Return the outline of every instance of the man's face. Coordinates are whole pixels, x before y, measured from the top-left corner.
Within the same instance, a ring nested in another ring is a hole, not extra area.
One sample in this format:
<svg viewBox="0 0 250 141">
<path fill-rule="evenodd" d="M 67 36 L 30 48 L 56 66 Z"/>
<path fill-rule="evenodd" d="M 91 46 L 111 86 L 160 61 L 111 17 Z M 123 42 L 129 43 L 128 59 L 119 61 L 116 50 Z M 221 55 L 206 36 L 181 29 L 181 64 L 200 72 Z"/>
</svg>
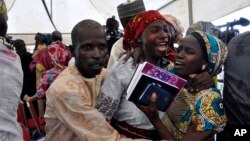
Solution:
<svg viewBox="0 0 250 141">
<path fill-rule="evenodd" d="M 76 66 L 82 75 L 87 78 L 92 78 L 96 76 L 94 75 L 100 74 L 101 71 L 104 65 L 105 58 L 107 55 L 108 51 L 106 43 L 105 33 L 103 29 L 99 28 L 98 29 L 94 28 L 96 29 L 87 29 L 81 30 L 79 31 L 78 40 L 75 51 L 75 62 Z"/>
</svg>

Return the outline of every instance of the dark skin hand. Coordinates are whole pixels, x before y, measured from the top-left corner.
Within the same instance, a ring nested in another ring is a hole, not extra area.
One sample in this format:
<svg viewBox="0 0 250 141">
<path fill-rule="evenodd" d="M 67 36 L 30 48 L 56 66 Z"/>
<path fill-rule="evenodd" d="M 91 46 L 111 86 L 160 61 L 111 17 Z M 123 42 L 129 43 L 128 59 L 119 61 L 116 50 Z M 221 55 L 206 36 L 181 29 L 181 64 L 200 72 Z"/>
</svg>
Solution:
<svg viewBox="0 0 250 141">
<path fill-rule="evenodd" d="M 133 59 L 132 68 L 135 68 L 137 64 L 142 63 L 145 61 L 145 60 L 142 48 L 137 47 L 139 48 L 135 48 L 132 50 L 127 52 L 126 56 L 123 61 L 124 64 L 127 62 L 130 57 L 134 58 Z"/>
<path fill-rule="evenodd" d="M 207 71 L 197 74 L 190 74 L 189 77 L 191 81 L 189 81 L 189 87 L 187 89 L 190 93 L 197 92 L 201 90 L 212 88 L 216 87 L 215 86 L 215 84 L 213 78 Z M 133 49 L 132 51 L 128 51 L 125 58 L 124 57 L 123 63 L 126 63 L 131 56 L 133 59 L 132 68 L 135 68 L 136 65 L 140 63 L 143 63 L 145 60 L 142 48 L 138 48 L 140 47 Z"/>
<path fill-rule="evenodd" d="M 174 136 L 172 135 L 164 125 L 161 120 L 159 116 L 158 111 L 156 108 L 156 104 L 155 103 L 157 99 L 157 94 L 155 93 L 154 92 L 151 96 L 151 104 L 150 102 L 149 106 L 137 105 L 137 107 L 143 111 L 147 116 L 158 132 L 162 140 L 175 140 Z M 196 125 L 194 121 L 191 122 L 194 124 L 191 124 L 188 130 L 181 140 L 179 141 L 193 141 L 195 138 L 195 141 L 206 141 L 207 138 L 212 135 L 213 132 L 212 131 L 202 132 L 196 132 L 195 129 Z"/>
<path fill-rule="evenodd" d="M 124 55 L 126 54 L 126 58 L 128 54 L 131 56 L 130 53 L 131 55 L 131 51 L 127 52 L 123 52 L 119 54 L 119 58 L 120 58 Z"/>
<path fill-rule="evenodd" d="M 174 138 L 172 134 L 166 129 L 159 116 L 158 111 L 156 108 L 156 104 L 155 103 L 157 99 L 157 94 L 155 93 L 154 92 L 151 96 L 151 104 L 150 102 L 149 106 L 145 106 L 137 104 L 136 106 L 140 109 L 146 114 L 148 118 L 154 126 L 159 134 L 162 140 L 163 139 L 170 140 L 174 140 Z"/>
<path fill-rule="evenodd" d="M 209 73 L 205 71 L 206 72 L 204 72 L 197 74 L 190 74 L 189 77 L 192 81 L 190 85 L 189 92 L 198 92 L 198 91 L 210 88 L 214 88 L 215 86 L 215 84 L 213 78 Z"/>
</svg>

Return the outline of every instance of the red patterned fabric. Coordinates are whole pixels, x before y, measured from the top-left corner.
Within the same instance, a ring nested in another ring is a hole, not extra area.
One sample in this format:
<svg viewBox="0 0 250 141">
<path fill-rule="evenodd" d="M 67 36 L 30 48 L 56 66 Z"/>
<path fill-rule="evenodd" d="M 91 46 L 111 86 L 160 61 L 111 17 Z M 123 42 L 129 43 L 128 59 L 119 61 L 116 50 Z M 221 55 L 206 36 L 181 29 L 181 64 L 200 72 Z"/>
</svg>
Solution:
<svg viewBox="0 0 250 141">
<path fill-rule="evenodd" d="M 64 68 L 64 66 L 67 66 L 69 61 L 71 57 L 71 53 L 70 52 L 65 46 L 62 42 L 58 41 L 56 42 L 54 42 L 48 46 L 48 52 L 54 64 L 61 68 Z"/>
<path fill-rule="evenodd" d="M 30 70 L 33 72 L 35 72 L 37 64 L 38 64 L 42 65 L 45 69 L 46 70 L 53 68 L 53 64 L 51 58 L 48 53 L 48 48 L 46 48 L 48 47 L 44 48 L 38 52 L 39 53 L 35 56 L 30 64 Z"/>
<path fill-rule="evenodd" d="M 173 48 L 169 47 L 168 46 L 167 55 L 166 56 L 168 57 L 166 58 L 172 62 L 174 62 L 175 58 L 175 53 Z"/>
<path fill-rule="evenodd" d="M 138 42 L 135 40 L 138 39 L 146 27 L 154 21 L 160 19 L 166 21 L 164 17 L 158 12 L 153 10 L 149 10 L 151 11 L 147 11 L 140 14 L 131 19 L 127 25 L 126 26 L 124 32 L 123 48 L 126 50 L 128 50 L 132 48 L 130 47 L 134 48 L 139 46 Z"/>
</svg>

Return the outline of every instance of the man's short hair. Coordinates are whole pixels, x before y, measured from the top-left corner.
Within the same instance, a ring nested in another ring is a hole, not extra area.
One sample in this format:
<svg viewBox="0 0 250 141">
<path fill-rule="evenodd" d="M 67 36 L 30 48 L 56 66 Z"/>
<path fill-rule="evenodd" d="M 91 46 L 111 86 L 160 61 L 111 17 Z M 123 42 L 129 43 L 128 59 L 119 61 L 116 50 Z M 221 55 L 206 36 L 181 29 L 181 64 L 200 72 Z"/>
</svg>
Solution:
<svg viewBox="0 0 250 141">
<path fill-rule="evenodd" d="M 71 34 L 71 38 L 73 47 L 76 47 L 78 40 L 79 32 L 83 30 L 90 29 L 88 28 L 95 29 L 99 29 L 99 28 L 103 29 L 102 25 L 99 23 L 93 20 L 89 19 L 81 21 L 77 24 L 76 24 L 72 30 Z M 87 32 L 86 34 L 88 34 Z"/>
</svg>

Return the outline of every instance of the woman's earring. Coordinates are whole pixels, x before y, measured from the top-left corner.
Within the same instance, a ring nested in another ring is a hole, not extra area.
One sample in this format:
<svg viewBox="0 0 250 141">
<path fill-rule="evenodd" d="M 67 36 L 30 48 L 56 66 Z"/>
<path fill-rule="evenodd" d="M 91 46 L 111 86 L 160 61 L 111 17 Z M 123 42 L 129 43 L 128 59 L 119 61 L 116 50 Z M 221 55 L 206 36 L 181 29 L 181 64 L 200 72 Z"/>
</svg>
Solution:
<svg viewBox="0 0 250 141">
<path fill-rule="evenodd" d="M 203 72 L 206 68 L 206 65 L 204 63 L 201 68 Z"/>
</svg>

